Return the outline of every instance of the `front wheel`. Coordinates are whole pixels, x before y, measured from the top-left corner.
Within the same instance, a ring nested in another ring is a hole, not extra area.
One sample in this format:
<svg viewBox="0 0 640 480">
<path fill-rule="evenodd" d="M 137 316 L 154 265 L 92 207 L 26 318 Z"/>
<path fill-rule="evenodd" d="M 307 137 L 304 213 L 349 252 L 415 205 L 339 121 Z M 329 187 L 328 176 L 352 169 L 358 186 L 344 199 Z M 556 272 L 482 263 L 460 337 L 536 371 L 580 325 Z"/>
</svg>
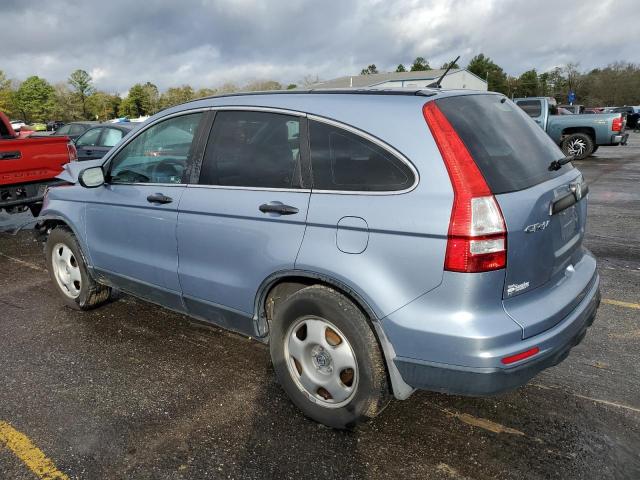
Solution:
<svg viewBox="0 0 640 480">
<path fill-rule="evenodd" d="M 562 142 L 561 147 L 565 155 L 572 156 L 577 160 L 583 160 L 593 153 L 594 149 L 594 143 L 592 139 L 589 135 L 582 133 L 575 133 L 566 137 Z"/>
<path fill-rule="evenodd" d="M 63 227 L 59 227 L 52 230 L 47 239 L 45 246 L 45 253 L 47 266 L 51 279 L 66 305 L 77 310 L 87 310 L 98 306 L 104 303 L 110 298 L 111 288 L 99 284 L 92 279 L 88 273 L 77 239 L 71 231 Z"/>
<path fill-rule="evenodd" d="M 276 308 L 271 329 L 270 346 L 271 356 L 278 380 L 287 394 L 306 416 L 328 426 L 340 429 L 351 428 L 374 417 L 383 410 L 390 400 L 390 394 L 384 361 L 376 338 L 366 317 L 351 301 L 341 294 L 325 286 L 315 285 L 298 290 Z"/>
</svg>

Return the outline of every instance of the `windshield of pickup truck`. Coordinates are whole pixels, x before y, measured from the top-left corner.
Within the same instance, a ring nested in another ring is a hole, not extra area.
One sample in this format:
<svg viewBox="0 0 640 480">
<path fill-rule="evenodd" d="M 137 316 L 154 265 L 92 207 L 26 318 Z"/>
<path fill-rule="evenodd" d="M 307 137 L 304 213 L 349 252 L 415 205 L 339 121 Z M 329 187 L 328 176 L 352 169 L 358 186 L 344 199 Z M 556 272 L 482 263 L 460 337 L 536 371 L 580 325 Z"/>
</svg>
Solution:
<svg viewBox="0 0 640 480">
<path fill-rule="evenodd" d="M 520 108 L 503 96 L 482 94 L 447 97 L 436 102 L 465 144 L 492 190 L 496 194 L 511 192 L 528 188 L 565 173 L 573 167 L 568 164 L 556 171 L 549 171 L 550 162 L 566 157 L 561 150 L 535 122 Z"/>
</svg>

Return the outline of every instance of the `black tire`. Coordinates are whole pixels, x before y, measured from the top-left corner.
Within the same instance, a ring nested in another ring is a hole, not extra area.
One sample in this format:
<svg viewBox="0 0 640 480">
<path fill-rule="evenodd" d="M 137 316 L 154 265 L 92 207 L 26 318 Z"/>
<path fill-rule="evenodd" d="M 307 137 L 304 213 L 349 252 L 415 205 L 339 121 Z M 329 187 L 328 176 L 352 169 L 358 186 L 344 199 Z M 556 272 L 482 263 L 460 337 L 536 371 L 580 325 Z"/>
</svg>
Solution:
<svg viewBox="0 0 640 480">
<path fill-rule="evenodd" d="M 563 139 L 561 146 L 564 154 L 568 156 L 573 155 L 576 160 L 583 160 L 593 153 L 594 149 L 594 144 L 593 140 L 589 135 L 582 133 L 574 133 Z M 576 149 L 579 145 L 582 147 L 577 154 Z"/>
<path fill-rule="evenodd" d="M 592 155 L 598 150 L 599 146 L 597 146 L 597 145 L 593 147 L 591 154 Z"/>
<path fill-rule="evenodd" d="M 277 306 L 273 316 L 270 335 L 270 348 L 272 361 L 279 382 L 294 404 L 308 417 L 320 423 L 338 429 L 349 429 L 376 416 L 386 407 L 391 398 L 384 360 L 379 345 L 366 316 L 349 299 L 334 290 L 322 285 L 314 285 L 297 291 Z M 357 380 L 353 392 L 344 405 L 331 408 L 318 403 L 298 383 L 293 377 L 289 364 L 293 360 L 285 358 L 285 344 L 288 340 L 287 335 L 293 325 L 310 316 L 323 320 L 327 320 L 341 332 L 351 347 L 357 366 Z"/>
<path fill-rule="evenodd" d="M 109 300 L 112 290 L 108 287 L 97 283 L 88 273 L 82 252 L 75 236 L 70 230 L 64 227 L 57 227 L 50 232 L 45 245 L 45 250 L 46 264 L 51 279 L 56 289 L 60 294 L 65 304 L 69 307 L 78 310 L 87 310 L 98 307 Z M 74 299 L 66 293 L 57 278 L 52 261 L 54 255 L 53 250 L 57 245 L 64 245 L 72 252 L 74 265 L 76 263 L 80 273 L 80 283 L 79 294 Z"/>
</svg>

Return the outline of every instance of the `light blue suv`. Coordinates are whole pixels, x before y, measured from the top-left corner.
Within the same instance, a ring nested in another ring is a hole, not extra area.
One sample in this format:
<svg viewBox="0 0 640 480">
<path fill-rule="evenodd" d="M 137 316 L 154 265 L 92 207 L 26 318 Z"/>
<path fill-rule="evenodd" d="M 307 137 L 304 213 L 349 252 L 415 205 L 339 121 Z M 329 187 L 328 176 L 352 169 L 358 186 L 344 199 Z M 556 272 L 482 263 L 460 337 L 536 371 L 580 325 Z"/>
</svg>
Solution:
<svg viewBox="0 0 640 480">
<path fill-rule="evenodd" d="M 70 184 L 47 191 L 38 230 L 46 235 L 46 260 L 54 284 L 67 306 L 83 310 L 105 303 L 116 289 L 268 343 L 277 377 L 292 401 L 309 417 L 336 428 L 348 428 L 379 413 L 392 397 L 405 400 L 416 388 L 468 395 L 492 394 L 520 386 L 541 370 L 560 362 L 583 337 L 599 306 L 599 280 L 594 257 L 582 247 L 587 207 L 587 185 L 558 148 L 524 112 L 502 95 L 483 92 L 426 90 L 409 91 L 345 90 L 229 95 L 198 100 L 165 110 L 153 117 L 100 160 L 68 164 L 61 177 Z"/>
</svg>

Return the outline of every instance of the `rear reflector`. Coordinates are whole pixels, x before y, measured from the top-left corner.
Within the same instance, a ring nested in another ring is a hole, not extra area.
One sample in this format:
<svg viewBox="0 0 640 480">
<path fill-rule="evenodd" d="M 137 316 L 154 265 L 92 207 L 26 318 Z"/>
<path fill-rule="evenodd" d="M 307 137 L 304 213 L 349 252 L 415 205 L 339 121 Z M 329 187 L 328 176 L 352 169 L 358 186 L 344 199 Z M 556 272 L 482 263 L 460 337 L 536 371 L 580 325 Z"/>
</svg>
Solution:
<svg viewBox="0 0 640 480">
<path fill-rule="evenodd" d="M 506 230 L 503 216 L 497 202 L 478 167 L 458 134 L 434 101 L 424 104 L 423 114 L 445 163 L 454 191 L 454 199 L 449 228 L 444 270 L 460 272 L 482 272 L 504 268 L 506 264 Z"/>
<path fill-rule="evenodd" d="M 510 364 L 531 357 L 535 355 L 540 351 L 539 347 L 534 347 L 528 350 L 511 356 L 505 357 L 500 361 L 504 364 Z"/>
</svg>

